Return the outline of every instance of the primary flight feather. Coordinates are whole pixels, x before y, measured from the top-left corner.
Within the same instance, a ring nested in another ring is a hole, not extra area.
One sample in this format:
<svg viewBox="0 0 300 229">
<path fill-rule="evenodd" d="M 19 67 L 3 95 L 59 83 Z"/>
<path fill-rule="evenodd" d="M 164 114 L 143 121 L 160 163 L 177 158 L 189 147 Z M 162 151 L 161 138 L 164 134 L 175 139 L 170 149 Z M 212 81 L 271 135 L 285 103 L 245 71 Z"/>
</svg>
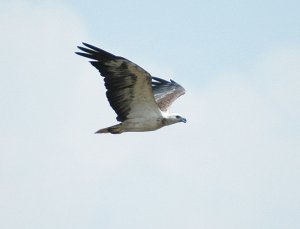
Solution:
<svg viewBox="0 0 300 229">
<path fill-rule="evenodd" d="M 171 105 L 177 98 L 185 93 L 185 89 L 173 80 L 167 81 L 157 77 L 152 76 L 146 71 L 134 63 L 122 57 L 117 56 L 89 44 L 83 43 L 85 47 L 77 46 L 82 52 L 76 52 L 76 54 L 89 58 L 92 65 L 99 70 L 100 74 L 104 77 L 105 85 L 107 90 L 106 95 L 111 106 L 117 114 L 117 121 L 122 123 L 98 130 L 96 133 L 106 133 L 119 134 L 125 132 L 140 132 L 157 130 L 162 127 L 180 122 L 186 122 L 186 119 L 180 115 L 170 113 L 169 109 Z"/>
</svg>

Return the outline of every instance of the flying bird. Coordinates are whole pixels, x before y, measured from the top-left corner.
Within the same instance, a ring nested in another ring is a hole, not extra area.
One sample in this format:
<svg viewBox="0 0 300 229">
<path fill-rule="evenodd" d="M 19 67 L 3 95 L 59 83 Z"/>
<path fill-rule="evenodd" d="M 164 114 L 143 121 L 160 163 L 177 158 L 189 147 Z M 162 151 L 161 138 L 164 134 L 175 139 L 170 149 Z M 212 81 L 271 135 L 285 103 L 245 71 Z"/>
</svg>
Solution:
<svg viewBox="0 0 300 229">
<path fill-rule="evenodd" d="M 165 126 L 181 122 L 186 123 L 186 119 L 178 114 L 170 113 L 169 109 L 171 105 L 177 98 L 185 93 L 185 89 L 173 80 L 168 81 L 157 77 L 152 76 L 142 68 L 136 64 L 122 57 L 114 55 L 108 52 L 87 43 L 82 43 L 85 47 L 77 46 L 83 52 L 74 52 L 79 55 L 91 59 L 90 63 L 99 70 L 100 74 L 104 77 L 107 98 L 111 106 L 117 114 L 117 121 L 121 123 L 105 128 L 99 130 L 95 133 L 104 133 L 119 134 L 125 132 L 138 132 L 153 131 Z"/>
</svg>

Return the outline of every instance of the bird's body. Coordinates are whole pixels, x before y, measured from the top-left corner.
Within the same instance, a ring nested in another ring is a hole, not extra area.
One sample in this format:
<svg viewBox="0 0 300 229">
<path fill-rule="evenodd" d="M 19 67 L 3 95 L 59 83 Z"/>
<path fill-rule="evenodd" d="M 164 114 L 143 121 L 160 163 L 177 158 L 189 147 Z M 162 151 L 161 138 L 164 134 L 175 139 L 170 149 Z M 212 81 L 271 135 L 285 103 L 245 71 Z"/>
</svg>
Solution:
<svg viewBox="0 0 300 229">
<path fill-rule="evenodd" d="M 114 126 L 102 129 L 96 132 L 99 133 L 113 133 L 132 132 L 138 132 L 153 131 L 163 127 L 162 120 L 163 119 L 157 118 L 154 119 L 150 118 L 147 119 L 143 118 L 138 118 L 136 119 L 128 119 L 121 123 Z"/>
<path fill-rule="evenodd" d="M 169 113 L 169 107 L 177 98 L 185 93 L 184 88 L 172 80 L 168 81 L 152 76 L 142 68 L 125 58 L 116 56 L 103 50 L 89 44 L 83 43 L 87 47 L 78 47 L 82 52 L 76 52 L 76 54 L 92 59 L 91 64 L 96 67 L 104 78 L 105 86 L 107 90 L 106 95 L 111 106 L 117 114 L 117 120 L 122 122 L 113 126 L 101 129 L 95 133 L 108 133 L 117 134 L 125 132 L 140 132 L 156 130 L 164 126 L 173 124 L 179 122 L 186 122 L 186 119 L 178 115 Z"/>
</svg>

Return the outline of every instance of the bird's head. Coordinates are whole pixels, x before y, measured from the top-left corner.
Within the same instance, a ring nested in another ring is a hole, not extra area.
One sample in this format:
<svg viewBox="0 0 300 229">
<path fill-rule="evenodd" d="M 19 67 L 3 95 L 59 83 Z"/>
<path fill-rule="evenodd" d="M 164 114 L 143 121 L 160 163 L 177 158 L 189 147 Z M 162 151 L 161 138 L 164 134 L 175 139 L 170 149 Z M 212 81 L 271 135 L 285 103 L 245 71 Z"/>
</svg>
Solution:
<svg viewBox="0 0 300 229">
<path fill-rule="evenodd" d="M 186 118 L 185 118 L 178 114 L 173 114 L 169 115 L 167 119 L 168 121 L 167 120 L 168 125 L 169 125 L 177 123 L 182 122 L 186 123 L 187 122 Z"/>
</svg>

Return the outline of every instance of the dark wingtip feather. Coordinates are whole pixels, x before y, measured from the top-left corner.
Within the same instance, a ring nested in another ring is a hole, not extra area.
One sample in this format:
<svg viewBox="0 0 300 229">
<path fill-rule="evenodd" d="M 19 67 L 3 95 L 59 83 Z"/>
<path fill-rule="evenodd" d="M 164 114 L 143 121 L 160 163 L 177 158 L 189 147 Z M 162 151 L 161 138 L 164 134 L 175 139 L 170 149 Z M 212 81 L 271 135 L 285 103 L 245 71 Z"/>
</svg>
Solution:
<svg viewBox="0 0 300 229">
<path fill-rule="evenodd" d="M 97 47 L 84 42 L 82 42 L 83 45 L 93 50 L 94 51 L 98 52 L 105 56 L 109 58 L 114 58 L 118 57 L 104 50 Z M 87 50 L 85 49 L 87 48 L 81 48 L 77 47 L 82 50 L 83 49 Z"/>
<path fill-rule="evenodd" d="M 108 60 L 112 60 L 118 58 L 122 58 L 117 56 L 116 56 L 108 52 L 97 47 L 84 42 L 81 43 L 86 47 L 78 46 L 76 47 L 83 52 L 74 52 L 78 55 L 79 55 L 96 60 L 104 60 L 104 59 Z"/>
<path fill-rule="evenodd" d="M 91 49 L 98 50 L 103 50 L 93 45 L 89 44 L 85 42 L 82 42 L 83 45 Z"/>
<path fill-rule="evenodd" d="M 91 46 L 93 46 L 85 42 L 82 42 L 83 45 L 88 47 Z"/>
<path fill-rule="evenodd" d="M 79 52 L 75 52 L 75 54 L 82 56 L 86 53 Z"/>
<path fill-rule="evenodd" d="M 82 51 L 87 52 L 88 52 L 92 51 L 88 49 L 80 46 L 78 46 L 76 47 Z"/>
<path fill-rule="evenodd" d="M 156 77 L 152 76 L 152 80 L 153 79 L 161 83 L 169 83 L 169 81 Z"/>
<path fill-rule="evenodd" d="M 97 58 L 92 55 L 93 54 L 79 52 L 75 52 L 75 54 L 85 57 L 91 59 L 95 59 Z"/>
</svg>

